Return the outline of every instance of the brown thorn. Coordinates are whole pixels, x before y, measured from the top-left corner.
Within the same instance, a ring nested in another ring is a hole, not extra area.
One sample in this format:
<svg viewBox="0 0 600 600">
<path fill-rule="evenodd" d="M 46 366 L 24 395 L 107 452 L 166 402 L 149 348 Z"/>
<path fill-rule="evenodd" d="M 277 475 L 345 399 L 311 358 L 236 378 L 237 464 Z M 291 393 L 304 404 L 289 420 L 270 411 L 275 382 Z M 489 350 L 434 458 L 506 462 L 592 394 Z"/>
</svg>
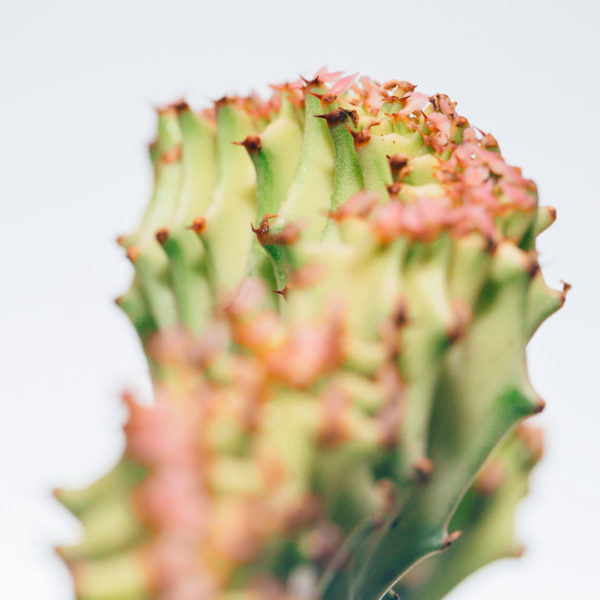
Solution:
<svg viewBox="0 0 600 600">
<path fill-rule="evenodd" d="M 196 217 L 193 221 L 191 225 L 190 225 L 185 228 L 191 230 L 195 233 L 199 235 L 199 234 L 203 233 L 206 228 L 206 219 L 203 217 Z"/>
<path fill-rule="evenodd" d="M 427 457 L 421 457 L 412 462 L 412 467 L 415 479 L 417 483 L 422 484 L 427 484 L 430 480 L 434 470 L 434 465 L 432 461 Z"/>
<path fill-rule="evenodd" d="M 166 164 L 172 164 L 178 161 L 182 154 L 182 144 L 177 144 L 162 154 L 159 159 L 161 163 Z"/>
<path fill-rule="evenodd" d="M 542 412 L 545 409 L 546 403 L 543 399 L 540 398 L 536 403 L 533 408 L 533 410 L 532 414 L 538 414 Z"/>
<path fill-rule="evenodd" d="M 408 304 L 405 298 L 401 297 L 397 302 L 392 315 L 392 321 L 395 328 L 398 329 L 407 324 L 408 320 Z"/>
<path fill-rule="evenodd" d="M 177 112 L 178 114 L 182 112 L 190 110 L 190 107 L 188 103 L 182 98 L 181 99 L 167 106 L 167 108 L 169 108 Z"/>
<path fill-rule="evenodd" d="M 355 126 L 356 126 L 358 122 L 358 112 L 355 110 L 348 110 L 341 108 L 339 108 L 327 113 L 319 115 L 315 115 L 315 117 L 325 119 L 328 125 L 330 126 L 345 122 L 350 118 Z"/>
<path fill-rule="evenodd" d="M 465 302 L 459 299 L 455 299 L 452 304 L 452 322 L 447 330 L 448 339 L 451 344 L 461 339 L 465 335 L 468 325 L 472 319 L 472 312 L 470 306 Z"/>
<path fill-rule="evenodd" d="M 262 148 L 262 143 L 260 137 L 257 135 L 248 135 L 243 141 L 239 142 L 231 142 L 235 145 L 243 146 L 247 150 L 249 154 L 260 152 Z"/>
<path fill-rule="evenodd" d="M 506 477 L 506 467 L 499 459 L 491 459 L 483 468 L 477 477 L 475 483 L 475 488 L 480 495 L 489 496 L 498 490 L 503 483 Z"/>
<path fill-rule="evenodd" d="M 394 155 L 389 155 L 387 156 L 392 174 L 393 179 L 395 180 L 401 179 L 409 173 L 411 169 L 408 164 L 409 162 L 409 157 L 402 155 L 396 154 Z"/>
<path fill-rule="evenodd" d="M 300 77 L 304 82 L 307 88 L 308 87 L 315 87 L 321 85 L 322 82 L 318 75 L 313 79 L 311 80 L 306 79 L 304 76 L 300 75 Z"/>
<path fill-rule="evenodd" d="M 136 262 L 138 258 L 140 253 L 138 248 L 134 246 L 131 246 L 126 249 L 126 253 L 127 257 L 132 263 Z"/>
<path fill-rule="evenodd" d="M 371 136 L 369 132 L 365 129 L 361 130 L 357 132 L 353 131 L 350 127 L 346 127 L 352 136 L 354 141 L 354 144 L 359 147 L 363 146 L 369 143 Z"/>
<path fill-rule="evenodd" d="M 462 533 L 460 530 L 456 530 L 445 537 L 442 543 L 442 549 L 445 549 L 449 547 L 453 543 L 461 537 Z"/>
<path fill-rule="evenodd" d="M 289 291 L 291 288 L 290 284 L 286 284 L 281 290 L 272 290 L 273 293 L 280 295 L 285 299 L 287 300 L 287 296 Z"/>
<path fill-rule="evenodd" d="M 562 280 L 561 279 L 562 286 L 563 284 L 563 289 L 560 294 L 561 294 L 561 308 L 564 304 L 568 293 L 572 287 L 571 284 L 568 283 Z"/>
<path fill-rule="evenodd" d="M 161 228 L 156 231 L 155 236 L 158 242 L 162 245 L 164 245 L 167 240 L 169 236 L 169 230 L 166 228 Z"/>
<path fill-rule="evenodd" d="M 127 237 L 126 235 L 119 235 L 116 239 L 117 244 L 121 246 L 123 246 L 124 243 Z"/>
<path fill-rule="evenodd" d="M 537 259 L 537 252 L 532 252 L 527 254 L 525 258 L 525 263 L 524 265 L 525 271 L 532 279 L 536 275 L 540 268 L 539 263 Z"/>
<path fill-rule="evenodd" d="M 557 211 L 555 207 L 553 206 L 547 206 L 546 208 L 553 222 L 556 220 L 557 216 Z"/>
<path fill-rule="evenodd" d="M 390 185 L 386 185 L 386 188 L 390 196 L 398 196 L 399 192 L 401 191 L 402 185 L 400 182 L 394 182 L 394 183 Z"/>
</svg>

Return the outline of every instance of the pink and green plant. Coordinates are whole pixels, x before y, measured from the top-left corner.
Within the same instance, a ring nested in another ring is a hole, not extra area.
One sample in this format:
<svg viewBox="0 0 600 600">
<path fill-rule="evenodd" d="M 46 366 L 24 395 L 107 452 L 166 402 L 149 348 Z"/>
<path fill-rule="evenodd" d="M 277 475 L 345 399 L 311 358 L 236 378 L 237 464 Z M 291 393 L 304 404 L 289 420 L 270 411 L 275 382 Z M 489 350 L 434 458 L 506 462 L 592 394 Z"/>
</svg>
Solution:
<svg viewBox="0 0 600 600">
<path fill-rule="evenodd" d="M 542 454 L 541 431 L 524 421 L 545 405 L 529 384 L 525 356 L 527 342 L 542 322 L 562 305 L 566 292 L 548 289 L 538 266 L 535 238 L 555 220 L 554 209 L 538 206 L 536 185 L 504 161 L 495 138 L 470 125 L 445 94 L 425 95 L 403 80 L 383 83 L 320 70 L 313 79 L 275 86 L 271 98 L 225 97 L 200 114 L 181 101 L 158 111 L 158 138 L 150 147 L 155 188 L 137 231 L 119 239 L 136 271 L 130 288 L 117 302 L 137 329 L 154 384 L 155 402 L 147 406 L 124 394 L 129 413 L 125 455 L 107 475 L 83 491 L 58 490 L 58 498 L 81 520 L 85 533 L 80 544 L 58 549 L 73 573 L 77 598 L 84 600 L 379 600 L 436 600 L 473 571 L 495 559 L 519 554 L 514 539 L 514 511 L 527 489 L 528 474 Z"/>
</svg>

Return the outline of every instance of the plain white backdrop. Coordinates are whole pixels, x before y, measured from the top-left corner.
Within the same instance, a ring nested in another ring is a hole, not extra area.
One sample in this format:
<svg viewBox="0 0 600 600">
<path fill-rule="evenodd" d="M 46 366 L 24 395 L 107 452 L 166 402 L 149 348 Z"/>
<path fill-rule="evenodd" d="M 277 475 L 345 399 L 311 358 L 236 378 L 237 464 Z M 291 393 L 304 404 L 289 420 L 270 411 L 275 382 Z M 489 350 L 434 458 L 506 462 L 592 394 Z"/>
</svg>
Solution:
<svg viewBox="0 0 600 600">
<path fill-rule="evenodd" d="M 113 239 L 133 226 L 149 194 L 151 179 L 145 146 L 155 132 L 153 107 L 184 95 L 197 107 L 228 93 L 266 90 L 266 84 L 308 75 L 323 65 L 381 79 L 400 78 L 416 83 L 422 92 L 448 92 L 471 122 L 496 135 L 507 159 L 537 181 L 543 203 L 558 208 L 558 221 L 540 240 L 541 261 L 548 281 L 557 288 L 562 278 L 574 285 L 565 308 L 542 327 L 528 349 L 531 378 L 549 407 L 540 420 L 547 429 L 547 454 L 531 480 L 531 494 L 518 511 L 518 535 L 528 549 L 523 559 L 502 561 L 479 572 L 451 595 L 451 599 L 600 599 L 600 453 L 600 353 L 598 349 L 600 298 L 599 238 L 600 220 L 600 44 L 597 30 L 600 14 L 596 1 L 364 1 L 230 2 L 91 0 L 84 1 L 20 0 L 0 8 L 0 267 L 0 597 L 9 600 L 71 600 L 69 574 L 50 548 L 77 536 L 78 523 L 49 496 L 53 486 L 78 486 L 94 479 L 114 462 L 122 449 L 120 391 L 125 386 L 150 393 L 142 355 L 131 327 L 112 302 L 130 279 L 130 267 Z"/>
</svg>

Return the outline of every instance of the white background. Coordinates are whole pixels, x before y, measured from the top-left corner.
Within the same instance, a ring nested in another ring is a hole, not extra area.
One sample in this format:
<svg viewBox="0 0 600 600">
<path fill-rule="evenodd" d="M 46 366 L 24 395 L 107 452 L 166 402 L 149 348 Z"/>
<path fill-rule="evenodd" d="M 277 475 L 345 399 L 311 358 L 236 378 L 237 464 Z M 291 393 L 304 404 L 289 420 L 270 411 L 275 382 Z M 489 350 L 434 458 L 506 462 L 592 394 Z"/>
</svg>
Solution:
<svg viewBox="0 0 600 600">
<path fill-rule="evenodd" d="M 518 512 L 518 532 L 528 551 L 520 561 L 503 561 L 478 573 L 454 592 L 452 599 L 600 599 L 600 483 L 598 461 L 600 409 L 600 364 L 598 348 L 600 297 L 599 241 L 600 211 L 599 11 L 596 2 L 425 1 L 247 2 L 115 1 L 12 1 L 0 9 L 0 441 L 0 597 L 9 600 L 68 600 L 73 597 L 67 572 L 49 548 L 77 535 L 77 523 L 49 497 L 51 487 L 82 485 L 103 473 L 121 451 L 119 390 L 128 385 L 148 393 L 143 359 L 132 329 L 111 301 L 130 279 L 130 267 L 112 240 L 133 226 L 148 196 L 151 176 L 145 148 L 154 131 L 153 106 L 185 95 L 197 107 L 228 93 L 265 90 L 265 84 L 312 74 L 320 66 L 418 83 L 420 91 L 449 93 L 472 123 L 496 135 L 507 159 L 537 181 L 543 202 L 557 207 L 559 220 L 540 241 L 541 259 L 548 281 L 557 287 L 562 277 L 574 285 L 565 309 L 542 327 L 529 348 L 532 380 L 549 407 L 540 420 L 547 428 L 547 454 L 532 480 L 532 492 Z"/>
</svg>

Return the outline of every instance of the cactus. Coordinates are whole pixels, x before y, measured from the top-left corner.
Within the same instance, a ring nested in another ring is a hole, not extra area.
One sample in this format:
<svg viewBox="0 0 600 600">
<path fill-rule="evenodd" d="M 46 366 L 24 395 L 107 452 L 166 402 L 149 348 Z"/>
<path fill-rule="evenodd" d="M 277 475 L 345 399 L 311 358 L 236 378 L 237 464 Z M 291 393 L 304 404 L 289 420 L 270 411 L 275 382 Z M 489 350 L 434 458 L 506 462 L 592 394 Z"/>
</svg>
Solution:
<svg viewBox="0 0 600 600">
<path fill-rule="evenodd" d="M 544 408 L 528 380 L 524 347 L 541 322 L 563 304 L 567 288 L 556 292 L 545 285 L 537 260 L 535 237 L 555 220 L 554 209 L 538 206 L 535 184 L 503 160 L 495 138 L 471 126 L 446 95 L 422 95 L 408 82 L 393 80 L 383 83 L 320 70 L 313 79 L 273 87 L 271 99 L 226 97 L 199 115 L 181 101 L 158 111 L 158 138 L 150 147 L 155 189 L 137 232 L 119 239 L 135 269 L 132 286 L 117 302 L 135 326 L 148 360 L 155 391 L 155 403 L 143 406 L 127 393 L 126 454 L 109 474 L 83 491 L 57 490 L 58 497 L 82 521 L 85 533 L 79 545 L 58 549 L 73 573 L 77 597 L 82 600 L 189 599 L 403 600 L 440 598 L 471 572 L 493 559 L 518 554 L 513 538 L 513 511 L 526 490 L 528 473 L 541 454 L 540 431 L 523 420 Z"/>
</svg>

